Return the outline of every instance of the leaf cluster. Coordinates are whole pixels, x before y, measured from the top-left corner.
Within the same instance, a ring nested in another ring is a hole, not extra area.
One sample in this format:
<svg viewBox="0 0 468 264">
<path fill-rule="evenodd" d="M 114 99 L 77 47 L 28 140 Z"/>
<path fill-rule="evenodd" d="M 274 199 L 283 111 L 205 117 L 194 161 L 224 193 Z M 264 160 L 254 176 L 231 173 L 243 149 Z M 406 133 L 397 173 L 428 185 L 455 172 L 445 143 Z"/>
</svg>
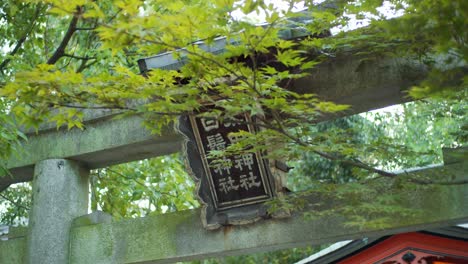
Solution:
<svg viewBox="0 0 468 264">
<path fill-rule="evenodd" d="M 116 220 L 127 217 L 141 217 L 149 215 L 195 208 L 199 206 L 193 194 L 194 192 L 194 184 L 186 172 L 183 164 L 179 158 L 175 155 L 171 155 L 113 166 L 104 169 L 100 169 L 92 172 L 90 179 L 91 183 L 91 207 L 92 211 L 101 210 L 112 215 Z"/>
</svg>

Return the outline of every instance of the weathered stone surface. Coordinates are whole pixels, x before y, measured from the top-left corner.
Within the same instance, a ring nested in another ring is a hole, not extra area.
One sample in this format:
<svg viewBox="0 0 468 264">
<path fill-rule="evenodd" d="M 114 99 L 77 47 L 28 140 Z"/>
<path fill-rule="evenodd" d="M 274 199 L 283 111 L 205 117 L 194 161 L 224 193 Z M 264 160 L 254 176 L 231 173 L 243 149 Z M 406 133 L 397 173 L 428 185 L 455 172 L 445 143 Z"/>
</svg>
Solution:
<svg viewBox="0 0 468 264">
<path fill-rule="evenodd" d="M 5 241 L 0 241 L 0 263 L 5 264 L 21 264 L 25 263 L 26 242 L 26 238 L 24 237 L 22 238 L 18 238 Z"/>
<path fill-rule="evenodd" d="M 112 216 L 109 214 L 102 211 L 96 211 L 90 214 L 84 215 L 74 219 L 72 224 L 74 227 L 90 225 L 94 224 L 105 223 L 111 223 L 112 221 Z"/>
<path fill-rule="evenodd" d="M 88 177 L 89 171 L 76 162 L 62 159 L 51 159 L 38 162 L 35 167 L 33 186 L 33 198 L 32 207 L 29 219 L 29 230 L 27 244 L 26 263 L 35 264 L 59 264 L 68 263 L 70 239 L 70 229 L 75 218 L 87 213 L 88 203 L 88 190 L 89 186 Z"/>
<path fill-rule="evenodd" d="M 328 60 L 312 70 L 310 75 L 304 78 L 296 80 L 293 85 L 292 89 L 298 92 L 305 93 L 313 93 L 318 95 L 321 99 L 333 101 L 339 103 L 351 105 L 351 109 L 347 114 L 359 113 L 409 101 L 410 99 L 406 93 L 407 89 L 417 84 L 427 76 L 427 68 L 422 64 L 410 59 L 402 58 L 381 58 L 367 59 L 349 54 L 342 54 L 334 58 Z"/>
<path fill-rule="evenodd" d="M 179 151 L 181 139 L 170 127 L 160 136 L 152 135 L 148 130 L 144 128 L 140 117 L 134 116 L 122 119 L 102 118 L 93 122 L 87 122 L 85 130 L 73 129 L 69 131 L 63 129 L 42 131 L 36 135 L 30 135 L 28 141 L 23 143 L 24 149 L 19 157 L 12 156 L 7 164 L 13 176 L 0 177 L 0 191 L 4 189 L 13 183 L 32 180 L 34 164 L 40 160 L 55 158 L 64 158 L 81 162 L 90 169 L 103 167 L 115 164 L 172 153 Z"/>
<path fill-rule="evenodd" d="M 208 231 L 202 227 L 199 210 L 186 211 L 137 219 L 129 219 L 116 222 L 111 222 L 107 214 L 97 213 L 77 218 L 71 229 L 70 264 L 95 263 L 105 264 L 124 263 L 168 263 L 183 260 L 242 254 L 301 246 L 322 244 L 343 240 L 367 237 L 377 237 L 400 232 L 414 231 L 458 224 L 468 222 L 468 185 L 451 185 L 449 186 L 433 186 L 417 189 L 402 196 L 401 203 L 416 210 L 423 210 L 424 214 L 420 218 L 410 219 L 403 217 L 395 217 L 392 226 L 384 228 L 367 228 L 361 229 L 345 226 L 346 219 L 335 216 L 328 216 L 306 221 L 301 215 L 285 219 L 264 220 L 253 225 L 225 227 L 217 231 Z M 0 263 L 16 264 L 23 263 L 26 250 L 26 240 L 23 232 L 11 232 L 7 241 L 0 241 Z M 420 171 L 414 170 L 410 173 L 421 173 L 442 179 L 448 175 L 466 179 L 467 161 L 458 162 L 442 167 L 436 167 Z M 323 201 L 324 204 L 332 204 L 334 201 Z M 55 231 L 55 227 L 49 226 L 49 229 Z"/>
<path fill-rule="evenodd" d="M 401 203 L 409 208 L 423 210 L 424 214 L 420 218 L 395 217 L 391 227 L 383 228 L 357 228 L 346 226 L 346 220 L 337 216 L 330 216 L 307 220 L 300 216 L 295 216 L 288 219 L 278 219 L 261 221 L 253 225 L 225 227 L 217 231 L 209 231 L 204 229 L 200 220 L 199 210 L 181 212 L 137 219 L 132 219 L 116 222 L 74 227 L 71 232 L 71 264 L 85 264 L 92 260 L 96 263 L 169 263 L 183 260 L 242 254 L 309 245 L 316 245 L 344 240 L 368 237 L 377 237 L 402 232 L 421 230 L 442 226 L 447 226 L 468 222 L 468 187 L 464 185 L 453 185 L 451 186 L 437 186 L 421 189 L 406 193 L 402 196 Z M 441 168 L 432 168 L 427 171 L 444 179 L 444 172 L 453 172 L 461 177 L 465 177 L 466 163 L 459 163 Z M 327 205 L 333 202 L 322 201 Z"/>
</svg>

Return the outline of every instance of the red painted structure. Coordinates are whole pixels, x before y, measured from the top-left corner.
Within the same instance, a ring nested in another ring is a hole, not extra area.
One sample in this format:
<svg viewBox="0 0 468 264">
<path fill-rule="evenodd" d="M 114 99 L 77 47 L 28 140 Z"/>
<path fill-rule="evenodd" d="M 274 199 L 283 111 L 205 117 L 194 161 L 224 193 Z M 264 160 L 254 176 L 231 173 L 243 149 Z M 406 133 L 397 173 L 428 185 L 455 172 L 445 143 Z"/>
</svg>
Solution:
<svg viewBox="0 0 468 264">
<path fill-rule="evenodd" d="M 381 241 L 371 246 L 353 254 L 337 262 L 340 264 L 468 264 L 468 241 L 439 236 L 434 234 L 417 232 L 413 232 L 394 235 Z"/>
</svg>

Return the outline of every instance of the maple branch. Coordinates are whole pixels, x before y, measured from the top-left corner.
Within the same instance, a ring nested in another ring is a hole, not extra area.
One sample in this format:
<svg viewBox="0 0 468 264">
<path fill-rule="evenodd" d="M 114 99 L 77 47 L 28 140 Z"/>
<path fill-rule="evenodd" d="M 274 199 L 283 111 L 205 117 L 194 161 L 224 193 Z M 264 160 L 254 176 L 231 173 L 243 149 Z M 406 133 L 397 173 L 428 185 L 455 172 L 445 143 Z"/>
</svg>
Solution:
<svg viewBox="0 0 468 264">
<path fill-rule="evenodd" d="M 14 201 L 1 193 L 0 192 L 0 197 L 1 197 L 11 203 L 17 207 L 22 208 L 28 211 L 30 210 L 30 208 L 20 204 Z"/>
<path fill-rule="evenodd" d="M 9 63 L 11 61 L 11 57 L 15 55 L 20 49 L 26 40 L 29 35 L 30 35 L 36 24 L 36 20 L 39 16 L 42 10 L 41 10 L 43 6 L 40 4 L 38 4 L 35 11 L 34 16 L 31 23 L 30 22 L 30 26 L 23 36 L 18 40 L 13 50 L 8 54 L 8 58 L 5 59 L 0 65 L 0 73 L 4 74 L 3 72 L 5 68 Z"/>
<path fill-rule="evenodd" d="M 312 152 L 326 159 L 336 161 L 344 165 L 348 165 L 366 170 L 375 173 L 380 176 L 371 179 L 374 180 L 378 178 L 385 177 L 393 178 L 404 175 L 400 173 L 392 173 L 387 171 L 381 170 L 366 164 L 359 160 L 354 160 L 348 159 L 328 153 L 316 150 L 312 150 Z M 424 185 L 461 185 L 468 184 L 468 179 L 464 179 L 449 181 L 437 181 L 411 178 L 407 181 L 414 183 Z M 257 123 L 255 125 L 261 126 L 270 129 L 274 130 L 294 141 L 296 143 L 302 146 L 307 146 L 309 145 L 301 141 L 296 137 L 292 136 L 288 133 L 281 127 L 277 127 L 266 124 L 262 122 L 261 124 Z"/>
<path fill-rule="evenodd" d="M 395 177 L 399 175 L 397 174 L 381 170 L 366 164 L 359 160 L 352 160 L 321 151 L 317 150 L 310 150 L 314 153 L 326 159 L 336 161 L 344 165 L 348 165 L 366 170 L 370 172 L 376 173 L 382 176 L 389 177 Z M 285 136 L 291 140 L 295 143 L 301 146 L 308 147 L 310 144 L 305 143 L 298 138 L 291 135 L 281 126 L 279 127 L 268 125 L 264 122 L 260 123 L 255 124 L 261 126 L 265 128 L 274 130 Z"/>
<path fill-rule="evenodd" d="M 388 177 L 394 177 L 398 176 L 397 174 L 388 172 L 383 170 L 377 169 L 373 167 L 366 164 L 359 160 L 354 160 L 344 159 L 341 157 L 337 156 L 327 153 L 321 151 L 313 150 L 314 153 L 324 158 L 331 160 L 337 161 L 342 164 L 347 165 L 348 165 L 366 170 L 370 172 L 376 173 L 383 176 Z"/>
<path fill-rule="evenodd" d="M 0 71 L 3 75 L 3 71 L 4 69 L 8 64 L 11 60 L 11 56 L 14 56 L 18 51 L 25 41 L 29 32 L 26 35 L 19 39 L 15 47 L 8 55 L 10 58 L 5 59 L 0 65 Z"/>
<path fill-rule="evenodd" d="M 365 181 L 371 180 L 375 180 L 383 177 L 394 178 L 405 175 L 408 175 L 408 172 L 402 173 L 394 173 L 383 170 L 381 170 L 366 164 L 359 160 L 346 159 L 346 158 L 321 151 L 315 150 L 310 150 L 314 153 L 320 156 L 329 160 L 337 161 L 341 164 L 356 167 L 374 173 L 378 174 L 379 176 L 368 179 Z M 277 127 L 263 122 L 260 123 L 256 122 L 249 122 L 241 121 L 240 124 L 254 125 L 273 130 L 278 132 L 283 135 L 292 140 L 297 144 L 303 146 L 309 146 L 308 144 L 301 141 L 296 137 L 293 136 L 286 132 L 282 126 Z M 450 181 L 437 181 L 425 179 L 410 178 L 406 181 L 410 182 L 423 185 L 461 185 L 468 184 L 468 179 L 462 179 Z"/>
<path fill-rule="evenodd" d="M 54 106 L 58 106 L 62 107 L 80 109 L 101 110 L 124 110 L 131 111 L 139 114 L 138 109 L 129 107 L 115 105 L 91 106 L 74 105 L 66 104 L 62 104 L 58 103 L 60 104 L 54 104 Z M 188 114 L 188 112 L 159 112 L 151 111 L 150 113 L 152 114 L 164 116 L 178 116 Z"/>
<path fill-rule="evenodd" d="M 75 31 L 91 31 L 96 29 L 96 27 L 77 27 L 76 26 Z"/>
<path fill-rule="evenodd" d="M 61 56 L 66 57 L 67 57 L 80 60 L 87 60 L 96 59 L 96 57 L 89 57 L 87 56 L 83 57 L 70 54 L 67 54 L 65 53 Z"/>
<path fill-rule="evenodd" d="M 65 50 L 73 35 L 76 31 L 78 21 L 83 11 L 83 7 L 76 7 L 77 11 L 73 14 L 73 17 L 65 34 L 59 46 L 55 51 L 53 55 L 51 56 L 47 62 L 47 64 L 54 64 L 61 58 L 65 56 Z"/>
<path fill-rule="evenodd" d="M 83 106 L 79 105 L 61 104 L 55 104 L 55 106 L 59 106 L 69 108 L 81 109 L 100 110 L 112 110 L 112 109 L 116 110 L 120 110 L 137 111 L 136 109 L 128 107 L 114 105 L 102 106 Z"/>
<path fill-rule="evenodd" d="M 94 64 L 98 63 L 97 62 L 96 60 L 90 63 L 87 63 L 87 60 L 82 60 L 82 62 L 78 69 L 77 68 L 76 73 L 80 73 L 87 68 L 93 65 Z"/>
</svg>

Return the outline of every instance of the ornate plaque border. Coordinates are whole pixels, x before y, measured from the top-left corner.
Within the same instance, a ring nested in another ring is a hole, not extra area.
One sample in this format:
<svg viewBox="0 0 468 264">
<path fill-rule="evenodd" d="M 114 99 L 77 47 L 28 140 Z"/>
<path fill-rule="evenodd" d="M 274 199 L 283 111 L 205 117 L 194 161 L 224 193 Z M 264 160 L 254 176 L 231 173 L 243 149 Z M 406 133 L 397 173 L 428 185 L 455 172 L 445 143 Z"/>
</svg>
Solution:
<svg viewBox="0 0 468 264">
<path fill-rule="evenodd" d="M 176 123 L 175 128 L 184 138 L 183 147 L 183 152 L 184 158 L 188 172 L 196 182 L 196 194 L 202 205 L 202 209 L 201 218 L 203 225 L 206 229 L 216 229 L 222 226 L 231 225 L 237 225 L 251 223 L 268 217 L 267 207 L 262 203 L 275 197 L 274 182 L 266 159 L 262 159 L 258 152 L 256 156 L 260 168 L 262 180 L 265 186 L 267 195 L 266 197 L 242 204 L 241 203 L 221 208 L 217 208 L 216 195 L 213 189 L 214 188 L 205 154 L 201 145 L 199 132 L 194 122 L 194 116 L 182 115 Z M 250 132 L 255 132 L 254 127 L 249 125 Z"/>
</svg>

